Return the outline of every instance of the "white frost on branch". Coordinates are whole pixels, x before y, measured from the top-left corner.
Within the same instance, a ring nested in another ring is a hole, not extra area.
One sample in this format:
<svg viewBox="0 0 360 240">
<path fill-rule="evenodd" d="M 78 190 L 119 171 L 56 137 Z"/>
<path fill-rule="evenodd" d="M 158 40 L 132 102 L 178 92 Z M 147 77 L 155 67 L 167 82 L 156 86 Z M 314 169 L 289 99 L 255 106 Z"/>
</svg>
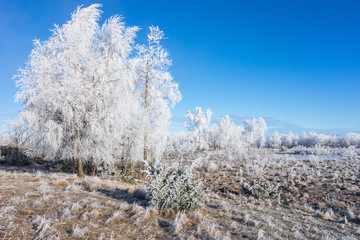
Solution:
<svg viewBox="0 0 360 240">
<path fill-rule="evenodd" d="M 21 69 L 15 78 L 17 85 L 20 89 L 15 98 L 22 103 L 23 109 L 19 117 L 25 122 L 32 137 L 27 144 L 27 154 L 38 155 L 46 153 L 54 158 L 69 159 L 76 159 L 83 162 L 88 161 L 95 165 L 106 164 L 112 165 L 117 161 L 135 161 L 141 159 L 144 128 L 149 132 L 149 142 L 156 144 L 164 141 L 170 116 L 169 107 L 181 99 L 177 84 L 173 81 L 167 67 L 171 64 L 167 51 L 162 48 L 159 42 L 163 37 L 163 33 L 156 27 L 150 27 L 149 47 L 136 46 L 134 39 L 139 28 L 126 26 L 121 17 L 113 16 L 100 25 L 99 20 L 101 13 L 99 4 L 94 4 L 86 8 L 79 7 L 71 16 L 71 20 L 61 26 L 56 26 L 51 37 L 46 41 L 35 40 L 33 49 L 25 68 Z M 149 74 L 150 83 L 147 114 L 144 114 L 144 101 L 141 97 L 143 85 L 144 71 Z M 154 150 L 158 157 L 163 149 L 159 148 Z"/>
</svg>

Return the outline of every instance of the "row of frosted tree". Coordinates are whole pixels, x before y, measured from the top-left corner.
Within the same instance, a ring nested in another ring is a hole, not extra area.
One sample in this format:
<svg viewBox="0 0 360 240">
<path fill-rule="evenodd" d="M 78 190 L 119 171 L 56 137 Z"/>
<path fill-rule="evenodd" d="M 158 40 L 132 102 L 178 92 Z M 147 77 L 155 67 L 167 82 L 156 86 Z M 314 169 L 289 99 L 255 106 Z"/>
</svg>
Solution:
<svg viewBox="0 0 360 240">
<path fill-rule="evenodd" d="M 217 150 L 222 149 L 234 152 L 243 152 L 249 146 L 260 148 L 265 146 L 266 142 L 265 134 L 267 130 L 266 123 L 263 118 L 255 118 L 251 120 L 245 120 L 244 126 L 238 126 L 232 121 L 228 115 L 224 116 L 217 125 L 215 124 L 211 124 L 212 111 L 209 109 L 203 113 L 201 107 L 196 107 L 193 112 L 188 111 L 186 115 L 187 119 L 185 126 L 188 131 L 184 134 L 176 134 L 171 136 L 169 142 L 175 146 L 181 143 L 187 142 L 187 149 L 192 149 L 193 151 L 212 150 Z"/>
<path fill-rule="evenodd" d="M 335 148 L 360 147 L 360 134 L 354 133 L 349 133 L 344 136 L 318 134 L 314 132 L 304 133 L 300 137 L 290 131 L 288 134 L 280 134 L 276 131 L 271 135 L 266 138 L 267 124 L 263 118 L 256 118 L 249 120 L 245 120 L 243 126 L 238 126 L 232 121 L 228 115 L 224 116 L 217 124 L 211 124 L 212 111 L 208 109 L 204 114 L 201 108 L 196 107 L 194 111 L 186 113 L 187 119 L 185 125 L 187 129 L 187 133 L 178 134 L 174 134 L 169 137 L 169 145 L 167 149 L 173 151 L 191 152 L 207 150 L 225 150 L 234 153 L 246 153 L 249 149 L 260 148 L 285 149 L 289 149 L 300 146 L 309 148 L 314 147 L 328 147 Z"/>
<path fill-rule="evenodd" d="M 271 148 L 292 148 L 298 146 L 311 147 L 322 146 L 335 148 L 336 147 L 344 148 L 345 147 L 360 147 L 360 134 L 356 133 L 348 133 L 344 136 L 328 135 L 323 134 L 319 134 L 315 132 L 303 133 L 303 135 L 299 137 L 298 135 L 291 132 L 287 134 L 279 134 L 278 132 L 274 132 L 267 140 L 267 146 Z"/>
</svg>

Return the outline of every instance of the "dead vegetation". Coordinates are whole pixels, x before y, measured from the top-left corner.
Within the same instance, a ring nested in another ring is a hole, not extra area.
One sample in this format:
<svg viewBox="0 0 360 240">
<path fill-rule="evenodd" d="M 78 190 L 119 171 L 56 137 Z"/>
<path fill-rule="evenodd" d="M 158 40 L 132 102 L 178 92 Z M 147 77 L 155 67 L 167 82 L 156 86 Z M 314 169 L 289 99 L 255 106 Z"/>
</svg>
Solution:
<svg viewBox="0 0 360 240">
<path fill-rule="evenodd" d="M 203 154 L 197 157 L 197 166 L 194 172 L 194 177 L 202 181 L 203 197 L 199 208 L 195 212 L 177 213 L 170 210 L 158 210 L 150 204 L 146 186 L 141 183 L 134 184 L 95 177 L 77 178 L 74 174 L 53 173 L 37 167 L 12 167 L 0 164 L 0 239 L 358 239 L 360 235 L 360 212 L 359 163 L 357 159 L 337 159 L 329 160 L 313 157 L 306 159 L 296 159 L 290 156 L 266 153 L 249 155 L 241 161 L 229 159 L 225 160 L 222 154 Z M 243 187 L 250 183 L 252 179 L 269 182 L 272 186 L 279 185 L 280 194 L 270 198 L 258 198 L 247 194 Z"/>
</svg>

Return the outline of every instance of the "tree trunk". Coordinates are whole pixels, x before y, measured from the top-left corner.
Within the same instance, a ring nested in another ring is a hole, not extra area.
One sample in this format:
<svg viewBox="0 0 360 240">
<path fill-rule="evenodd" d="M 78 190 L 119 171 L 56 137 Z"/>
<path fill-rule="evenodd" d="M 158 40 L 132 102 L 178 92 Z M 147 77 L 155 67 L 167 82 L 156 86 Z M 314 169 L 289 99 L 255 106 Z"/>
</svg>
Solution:
<svg viewBox="0 0 360 240">
<path fill-rule="evenodd" d="M 145 113 L 145 121 L 144 138 L 144 160 L 147 161 L 148 157 L 148 131 L 148 126 L 147 128 L 148 122 L 148 88 L 149 78 L 147 74 L 146 77 L 145 94 Z"/>
<path fill-rule="evenodd" d="M 144 139 L 144 159 L 146 162 L 148 158 L 147 143 L 147 135 L 145 132 Z"/>
<path fill-rule="evenodd" d="M 78 173 L 77 173 L 79 178 L 83 178 L 85 177 L 84 174 L 83 167 L 81 159 L 77 159 L 77 163 Z"/>
<path fill-rule="evenodd" d="M 145 89 L 144 104 L 145 120 L 144 139 L 144 161 L 147 161 L 148 159 L 148 103 L 149 79 L 150 66 L 149 59 L 151 54 L 150 51 L 150 40 L 149 42 L 148 55 L 147 64 L 146 62 L 147 68 L 147 70 L 145 76 Z"/>
<path fill-rule="evenodd" d="M 201 133 L 199 133 L 198 136 L 199 145 L 198 146 L 198 152 L 200 152 L 201 148 Z"/>
</svg>

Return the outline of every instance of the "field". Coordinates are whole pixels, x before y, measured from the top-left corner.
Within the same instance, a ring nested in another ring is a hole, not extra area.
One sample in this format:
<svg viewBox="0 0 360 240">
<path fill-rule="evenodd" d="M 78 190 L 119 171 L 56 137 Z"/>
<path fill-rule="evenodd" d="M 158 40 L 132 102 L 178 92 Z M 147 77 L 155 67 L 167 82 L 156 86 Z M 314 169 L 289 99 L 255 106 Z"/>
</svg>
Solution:
<svg viewBox="0 0 360 240">
<path fill-rule="evenodd" d="M 176 214 L 170 211 L 159 211 L 150 205 L 149 200 L 145 193 L 145 179 L 140 179 L 134 184 L 88 176 L 84 179 L 79 179 L 74 174 L 49 172 L 42 166 L 11 166 L 0 163 L 0 239 L 360 239 L 360 175 L 358 158 L 346 158 L 339 156 L 315 156 L 311 155 L 301 156 L 265 150 L 258 150 L 237 159 L 228 159 L 226 153 L 221 151 L 203 152 L 197 154 L 194 175 L 195 181 L 202 181 L 203 202 L 199 209 L 193 212 Z M 279 184 L 280 197 L 265 199 L 258 199 L 245 193 L 243 187 L 243 183 L 248 183 L 252 179 Z"/>
</svg>

